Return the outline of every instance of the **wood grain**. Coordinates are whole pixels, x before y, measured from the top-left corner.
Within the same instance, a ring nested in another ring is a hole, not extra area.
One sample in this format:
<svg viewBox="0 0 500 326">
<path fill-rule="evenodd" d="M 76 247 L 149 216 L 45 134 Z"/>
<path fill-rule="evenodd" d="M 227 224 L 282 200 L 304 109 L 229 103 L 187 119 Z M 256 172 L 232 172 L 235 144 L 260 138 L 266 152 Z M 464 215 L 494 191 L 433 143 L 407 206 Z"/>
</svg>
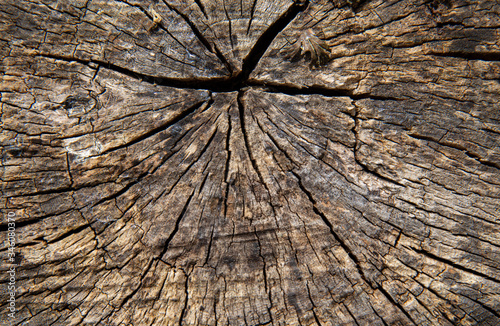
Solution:
<svg viewBox="0 0 500 326">
<path fill-rule="evenodd" d="M 16 318 L 8 317 L 8 291 L 0 294 L 0 325 L 20 325 L 496 325 L 500 323 L 500 7 L 496 1 L 269 0 L 119 1 L 21 1 L 5 0 L 0 3 L 1 139 L 2 216 L 15 211 L 17 244 Z M 301 51 L 293 61 L 289 55 L 306 30 L 331 48 L 329 60 L 311 65 L 311 56 Z M 2 260 L 0 278 L 2 289 L 8 287 L 10 263 Z M 7 238 L 7 219 L 0 221 L 2 240 Z M 6 258 L 9 245 L 4 241 L 0 250 Z"/>
</svg>

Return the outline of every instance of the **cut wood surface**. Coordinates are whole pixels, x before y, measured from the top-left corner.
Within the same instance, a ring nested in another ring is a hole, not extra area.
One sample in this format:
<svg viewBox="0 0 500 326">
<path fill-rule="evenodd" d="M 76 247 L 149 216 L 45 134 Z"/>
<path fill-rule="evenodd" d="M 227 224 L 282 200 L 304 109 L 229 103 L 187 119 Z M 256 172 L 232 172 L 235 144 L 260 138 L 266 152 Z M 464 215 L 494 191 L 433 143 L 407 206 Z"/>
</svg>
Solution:
<svg viewBox="0 0 500 326">
<path fill-rule="evenodd" d="M 333 325 L 500 325 L 500 5 L 499 1 L 425 0 L 313 0 L 151 0 L 0 0 L 1 145 L 2 221 L 0 325 Z M 8 272 L 8 213 L 16 215 L 16 317 L 9 316 Z"/>
</svg>

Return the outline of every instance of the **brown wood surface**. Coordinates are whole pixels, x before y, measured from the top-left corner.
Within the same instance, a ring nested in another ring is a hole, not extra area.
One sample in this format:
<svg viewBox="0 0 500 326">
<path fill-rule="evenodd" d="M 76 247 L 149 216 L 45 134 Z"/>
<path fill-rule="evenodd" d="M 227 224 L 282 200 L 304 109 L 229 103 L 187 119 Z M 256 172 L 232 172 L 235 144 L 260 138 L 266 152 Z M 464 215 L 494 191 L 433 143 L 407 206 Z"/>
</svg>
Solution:
<svg viewBox="0 0 500 326">
<path fill-rule="evenodd" d="M 500 5 L 499 1 L 425 0 L 308 1 L 276 0 L 64 0 L 0 0 L 1 137 L 2 241 L 7 238 L 7 213 L 16 213 L 17 312 L 14 320 L 7 315 L 7 241 L 1 245 L 0 325 L 480 325 L 500 326 Z"/>
</svg>

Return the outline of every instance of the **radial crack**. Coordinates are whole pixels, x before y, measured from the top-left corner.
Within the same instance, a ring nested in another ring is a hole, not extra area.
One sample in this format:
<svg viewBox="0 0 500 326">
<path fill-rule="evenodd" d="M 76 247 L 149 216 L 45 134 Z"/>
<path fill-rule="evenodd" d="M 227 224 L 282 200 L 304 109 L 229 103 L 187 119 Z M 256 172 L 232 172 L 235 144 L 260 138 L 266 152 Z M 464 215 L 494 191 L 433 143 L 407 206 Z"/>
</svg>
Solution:
<svg viewBox="0 0 500 326">
<path fill-rule="evenodd" d="M 256 5 L 258 0 L 253 0 L 252 6 L 250 12 L 250 17 L 246 33 L 248 35 L 251 28 L 251 26 L 254 16 Z"/>
<path fill-rule="evenodd" d="M 223 1 L 223 6 L 225 15 L 228 21 L 228 28 L 229 38 L 231 46 L 232 49 L 234 50 L 233 36 L 232 31 L 232 24 L 231 19 L 227 10 L 225 3 L 225 1 Z"/>
<path fill-rule="evenodd" d="M 194 0 L 197 5 L 200 9 L 201 13 L 202 12 L 206 19 L 208 19 L 208 17 L 203 4 L 200 0 Z"/>
<path fill-rule="evenodd" d="M 185 296 L 185 300 L 184 305 L 182 309 L 179 321 L 179 325 L 182 326 L 185 315 L 188 308 L 189 290 L 188 291 L 189 280 L 189 276 L 187 272 L 183 269 L 181 269 L 183 272 L 186 278 L 184 286 L 185 286 L 184 290 Z"/>
<path fill-rule="evenodd" d="M 153 129 L 148 132 L 141 135 L 124 144 L 110 148 L 100 153 L 101 155 L 124 148 L 129 147 L 135 144 L 153 136 L 167 129 L 196 112 L 207 101 L 203 101 L 195 104 L 179 114 L 175 117 L 159 126 Z"/>
<path fill-rule="evenodd" d="M 348 255 L 353 262 L 357 269 L 362 279 L 369 285 L 373 288 L 377 287 L 371 283 L 366 277 L 360 265 L 360 261 L 352 251 L 342 239 L 338 235 L 334 230 L 333 226 L 326 216 L 317 208 L 317 203 L 310 192 L 307 190 L 303 184 L 302 179 L 295 171 L 289 171 L 296 177 L 297 181 L 299 187 L 307 197 L 312 204 L 312 208 L 315 214 L 321 217 L 324 222 L 329 228 L 331 233 L 335 239 L 340 245 Z"/>
<path fill-rule="evenodd" d="M 352 129 L 355 139 L 354 150 L 353 148 L 354 154 L 354 159 L 357 164 L 366 172 L 374 176 L 379 179 L 386 181 L 398 187 L 407 187 L 403 184 L 402 184 L 395 180 L 389 178 L 380 174 L 378 171 L 369 169 L 367 165 L 360 160 L 359 155 L 359 149 L 361 146 L 361 141 L 359 135 L 360 124 L 360 120 L 358 116 L 359 112 L 359 109 L 355 103 L 354 105 L 355 109 L 355 113 L 352 117 L 355 123 Z"/>
<path fill-rule="evenodd" d="M 262 175 L 258 167 L 255 159 L 250 148 L 249 140 L 248 137 L 248 133 L 246 129 L 245 120 L 244 104 L 243 103 L 242 98 L 244 95 L 244 91 L 240 91 L 237 98 L 239 113 L 239 117 L 241 129 L 243 135 L 245 147 L 249 156 L 250 161 L 252 166 L 254 170 L 258 175 L 259 179 L 264 187 L 265 186 L 267 188 Z M 268 192 L 270 194 L 269 189 Z"/>
<path fill-rule="evenodd" d="M 225 66 L 232 76 L 234 69 L 232 66 L 223 55 L 216 45 L 211 46 L 209 42 L 198 29 L 195 24 L 191 21 L 187 15 L 183 13 L 175 7 L 169 4 L 166 0 L 162 0 L 169 9 L 173 11 L 177 14 L 188 24 L 195 35 L 208 50 L 216 55 L 218 58 Z M 205 16 L 204 10 L 202 10 Z"/>
<path fill-rule="evenodd" d="M 125 306 L 125 305 L 140 289 L 142 287 L 143 281 L 145 277 L 149 271 L 155 259 L 150 259 L 150 261 L 148 265 L 143 273 L 140 278 L 140 282 L 136 289 L 135 289 L 125 297 L 121 303 L 118 308 L 118 310 Z"/>
<path fill-rule="evenodd" d="M 228 199 L 230 183 L 228 179 L 228 175 L 229 171 L 231 156 L 230 143 L 230 139 L 232 131 L 232 127 L 231 116 L 230 112 L 228 110 L 228 129 L 226 137 L 225 148 L 225 149 L 227 153 L 227 158 L 224 171 L 224 181 L 226 184 L 225 194 L 224 201 L 224 216 L 226 216 L 227 208 L 227 199 Z"/>
<path fill-rule="evenodd" d="M 500 280 L 494 278 L 485 274 L 469 268 L 460 265 L 449 260 L 435 255 L 427 251 L 411 248 L 414 251 L 427 257 L 453 267 L 464 272 L 472 274 L 488 280 L 496 283 L 500 283 Z"/>
<path fill-rule="evenodd" d="M 280 93 L 288 95 L 321 95 L 327 97 L 349 97 L 354 100 L 368 99 L 377 100 L 384 100 L 401 101 L 404 99 L 387 96 L 382 96 L 372 95 L 369 93 L 365 93 L 355 94 L 353 91 L 344 89 L 331 88 L 319 85 L 309 86 L 302 86 L 289 83 L 280 83 L 269 81 L 264 81 L 252 78 L 250 78 L 246 84 L 249 86 L 259 87 L 270 93 Z"/>
<path fill-rule="evenodd" d="M 402 305 L 396 301 L 382 286 L 378 286 L 377 288 L 389 301 L 390 302 L 400 310 L 414 325 L 418 325 L 418 324 L 411 316 L 408 311 L 405 310 L 404 307 L 400 306 Z"/>
<path fill-rule="evenodd" d="M 243 61 L 241 75 L 241 80 L 247 80 L 251 73 L 255 68 L 262 57 L 278 34 L 301 12 L 307 8 L 309 1 L 296 1 L 272 24 L 264 31 L 249 52 Z"/>
<path fill-rule="evenodd" d="M 192 198 L 194 196 L 195 190 L 193 189 L 183 208 L 181 212 L 176 220 L 174 228 L 167 239 L 164 244 L 164 247 L 161 254 L 157 257 L 161 260 L 167 251 L 170 243 L 176 234 L 178 232 L 180 223 L 184 216 L 188 208 Z"/>
</svg>

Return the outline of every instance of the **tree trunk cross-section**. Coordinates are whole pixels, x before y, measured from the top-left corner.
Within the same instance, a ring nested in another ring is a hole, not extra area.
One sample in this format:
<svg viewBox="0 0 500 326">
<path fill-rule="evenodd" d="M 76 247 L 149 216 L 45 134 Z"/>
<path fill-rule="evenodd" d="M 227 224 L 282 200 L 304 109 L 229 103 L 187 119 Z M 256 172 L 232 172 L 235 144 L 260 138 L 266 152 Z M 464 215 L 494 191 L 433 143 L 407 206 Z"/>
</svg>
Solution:
<svg viewBox="0 0 500 326">
<path fill-rule="evenodd" d="M 0 0 L 1 122 L 2 243 L 0 325 L 368 325 L 500 325 L 500 5 L 499 1 L 449 0 L 308 0 Z M 315 61 L 313 54 L 295 51 L 311 39 L 322 44 L 330 59 Z M 8 262 L 8 219 L 15 213 L 16 266 Z M 8 269 L 16 267 L 15 317 L 9 315 Z"/>
</svg>

